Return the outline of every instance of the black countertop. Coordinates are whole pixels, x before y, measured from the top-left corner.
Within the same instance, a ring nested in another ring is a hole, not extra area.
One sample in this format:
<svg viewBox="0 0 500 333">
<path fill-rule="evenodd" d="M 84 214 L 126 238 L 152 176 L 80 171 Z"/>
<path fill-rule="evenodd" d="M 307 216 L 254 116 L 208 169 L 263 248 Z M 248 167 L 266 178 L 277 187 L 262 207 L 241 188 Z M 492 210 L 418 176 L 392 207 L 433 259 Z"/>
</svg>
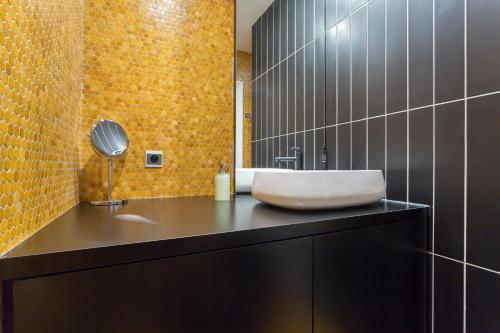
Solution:
<svg viewBox="0 0 500 333">
<path fill-rule="evenodd" d="M 0 258 L 0 280 L 16 279 L 154 259 L 280 240 L 418 218 L 426 218 L 428 213 L 426 206 L 390 201 L 382 201 L 373 205 L 337 210 L 307 211 L 296 211 L 277 208 L 260 203 L 251 196 L 237 198 L 229 202 L 217 202 L 211 197 L 191 197 L 133 200 L 123 207 L 92 207 L 85 203 L 77 205 Z"/>
</svg>

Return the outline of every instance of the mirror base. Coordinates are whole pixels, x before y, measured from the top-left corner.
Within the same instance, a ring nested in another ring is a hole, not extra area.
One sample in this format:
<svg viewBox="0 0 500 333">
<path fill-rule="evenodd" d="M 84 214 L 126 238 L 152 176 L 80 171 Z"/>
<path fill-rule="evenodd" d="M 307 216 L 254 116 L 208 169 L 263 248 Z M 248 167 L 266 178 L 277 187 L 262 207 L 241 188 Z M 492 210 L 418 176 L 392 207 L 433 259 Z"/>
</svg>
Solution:
<svg viewBox="0 0 500 333">
<path fill-rule="evenodd" d="M 92 206 L 111 206 L 122 205 L 126 204 L 128 200 L 124 199 L 122 200 L 109 200 L 95 201 L 91 201 L 88 203 Z"/>
</svg>

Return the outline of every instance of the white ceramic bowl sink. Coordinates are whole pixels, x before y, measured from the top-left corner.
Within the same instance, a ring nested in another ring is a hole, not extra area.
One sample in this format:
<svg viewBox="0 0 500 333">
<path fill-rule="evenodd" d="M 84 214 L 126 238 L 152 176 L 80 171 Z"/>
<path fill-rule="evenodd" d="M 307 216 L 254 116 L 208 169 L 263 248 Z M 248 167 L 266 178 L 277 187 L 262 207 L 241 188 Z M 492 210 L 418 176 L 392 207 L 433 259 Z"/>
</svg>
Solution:
<svg viewBox="0 0 500 333">
<path fill-rule="evenodd" d="M 256 172 L 265 170 L 267 172 L 288 172 L 293 170 L 283 169 L 271 168 L 267 169 L 259 168 L 236 168 L 235 187 L 236 193 L 251 193 L 251 186 Z"/>
<path fill-rule="evenodd" d="M 277 171 L 269 172 L 262 169 L 255 173 L 252 185 L 252 195 L 260 201 L 273 205 L 293 209 L 319 209 L 338 208 L 369 204 L 377 202 L 385 196 L 385 183 L 382 172 L 378 170 L 330 171 L 305 171 L 281 172 Z"/>
</svg>

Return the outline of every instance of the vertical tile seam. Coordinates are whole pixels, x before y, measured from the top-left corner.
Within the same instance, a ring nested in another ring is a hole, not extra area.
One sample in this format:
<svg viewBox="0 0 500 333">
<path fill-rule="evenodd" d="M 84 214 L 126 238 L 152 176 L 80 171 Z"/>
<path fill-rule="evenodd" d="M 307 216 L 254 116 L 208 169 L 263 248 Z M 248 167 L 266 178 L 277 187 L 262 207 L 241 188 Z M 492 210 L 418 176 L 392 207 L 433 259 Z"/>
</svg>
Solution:
<svg viewBox="0 0 500 333">
<path fill-rule="evenodd" d="M 385 134 L 384 165 L 386 184 L 386 188 L 387 190 L 388 180 L 387 172 L 388 170 L 387 166 L 388 156 L 388 137 L 387 106 L 387 20 L 388 22 L 387 15 L 387 0 L 383 0 L 384 2 L 384 61 L 384 118 L 385 126 L 384 130 Z M 387 198 L 387 192 L 386 195 Z"/>
<path fill-rule="evenodd" d="M 433 141 L 432 174 L 432 224 L 432 245 L 431 243 L 432 252 L 435 252 L 435 211 L 436 165 L 436 116 L 436 109 L 435 105 L 436 101 L 436 95 L 435 72 L 436 72 L 435 59 L 435 0 L 432 0 L 432 104 L 433 102 L 432 111 L 432 121 Z M 435 258 L 432 254 L 431 261 L 432 259 L 431 268 L 431 333 L 434 333 L 435 329 L 434 327 L 435 323 Z"/>
<path fill-rule="evenodd" d="M 349 127 L 350 135 L 350 164 L 349 169 L 352 170 L 353 164 L 353 148 L 352 125 L 353 118 L 352 113 L 352 66 L 352 47 L 353 49 L 352 40 L 352 33 L 353 27 L 352 20 L 353 22 L 352 16 L 350 16 L 349 23 L 349 67 L 350 71 L 349 82 L 349 88 L 350 97 L 349 95 L 350 103 L 349 109 L 350 115 Z M 351 13 L 351 8 L 352 2 L 349 0 L 349 13 Z"/>
<path fill-rule="evenodd" d="M 365 69 L 366 73 L 365 78 L 366 78 L 365 85 L 366 89 L 365 90 L 365 114 L 367 119 L 369 116 L 368 112 L 369 106 L 369 73 L 369 51 L 368 47 L 369 33 L 369 24 L 368 5 L 365 11 L 365 46 L 366 50 L 365 59 L 366 60 L 365 65 Z M 367 120 L 365 124 L 366 128 L 366 134 L 365 132 L 366 138 L 365 142 L 366 148 L 366 160 L 365 169 L 369 170 L 369 131 L 368 120 Z"/>
<path fill-rule="evenodd" d="M 468 103 L 467 99 L 468 95 L 467 88 L 467 82 L 468 78 L 467 73 L 467 64 L 468 60 L 467 55 L 467 44 L 468 40 L 467 35 L 468 30 L 467 23 L 467 0 L 464 0 L 464 99 L 465 97 L 464 106 L 464 231 L 464 239 L 464 262 L 467 263 L 467 192 L 468 154 L 467 144 L 468 140 L 468 121 L 467 123 L 468 115 Z M 463 332 L 466 333 L 467 329 L 467 279 L 467 265 L 464 263 L 463 270 Z"/>
<path fill-rule="evenodd" d="M 336 164 L 335 169 L 338 170 L 339 162 L 338 164 L 339 158 L 339 140 L 338 130 L 339 132 L 338 123 L 338 113 L 339 115 L 338 109 L 339 105 L 338 100 L 339 100 L 338 93 L 339 80 L 338 79 L 338 54 L 339 42 L 337 25 L 338 15 L 338 0 L 335 3 L 336 10 L 335 11 L 335 20 L 336 24 L 332 27 L 335 29 L 335 47 L 336 57 L 335 56 L 336 63 L 336 70 L 335 72 L 336 76 L 335 81 L 336 79 L 336 92 L 335 96 L 336 98 L 335 117 L 336 131 L 335 129 L 336 143 L 335 141 L 336 147 Z"/>
<path fill-rule="evenodd" d="M 408 109 L 410 108 L 409 103 L 409 65 L 410 61 L 409 36 L 410 36 L 409 31 L 409 0 L 406 0 L 406 108 Z M 409 142 L 410 130 L 409 121 L 410 117 L 410 113 L 408 111 L 406 118 L 406 134 L 407 138 L 406 147 L 406 201 L 409 202 L 409 179 L 410 175 L 409 170 L 410 165 L 409 162 L 410 155 L 409 153 L 410 147 Z"/>
</svg>

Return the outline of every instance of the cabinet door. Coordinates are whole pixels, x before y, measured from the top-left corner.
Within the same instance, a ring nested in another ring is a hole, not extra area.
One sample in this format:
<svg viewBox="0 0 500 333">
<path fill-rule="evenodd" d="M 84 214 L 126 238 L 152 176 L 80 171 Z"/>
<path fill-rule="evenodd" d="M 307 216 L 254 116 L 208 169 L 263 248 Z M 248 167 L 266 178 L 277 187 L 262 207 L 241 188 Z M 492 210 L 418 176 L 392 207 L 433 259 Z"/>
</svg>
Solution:
<svg viewBox="0 0 500 333">
<path fill-rule="evenodd" d="M 17 281 L 13 282 L 13 331 L 17 333 L 89 332 L 124 333 L 161 333 L 222 332 L 241 333 L 312 332 L 312 238 L 310 237 L 192 255 L 76 272 Z"/>
<path fill-rule="evenodd" d="M 416 220 L 317 236 L 314 240 L 314 333 L 325 333 L 347 332 L 352 333 L 393 333 L 425 333 L 426 321 L 426 285 L 425 220 Z"/>
</svg>

